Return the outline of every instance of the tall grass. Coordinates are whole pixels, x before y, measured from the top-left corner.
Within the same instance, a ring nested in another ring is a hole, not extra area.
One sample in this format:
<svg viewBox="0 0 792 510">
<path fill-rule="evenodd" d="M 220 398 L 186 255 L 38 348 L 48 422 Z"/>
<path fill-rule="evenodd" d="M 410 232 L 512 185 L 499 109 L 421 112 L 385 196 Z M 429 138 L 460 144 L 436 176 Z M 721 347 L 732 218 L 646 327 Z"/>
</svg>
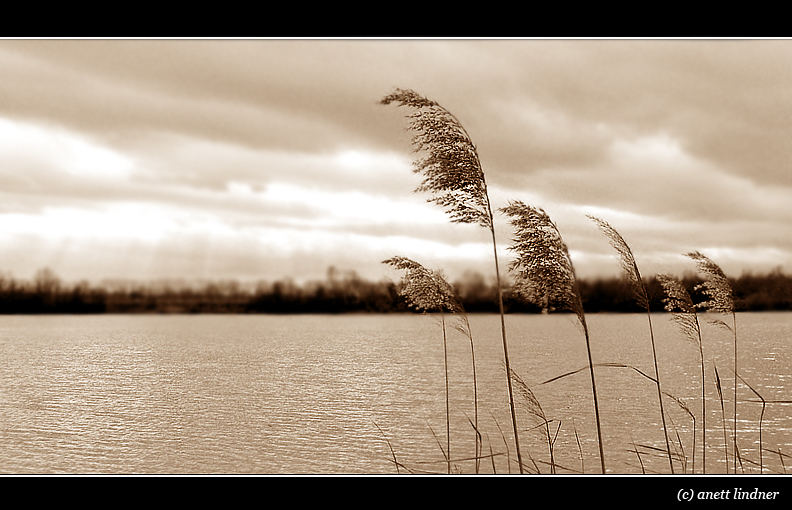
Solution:
<svg viewBox="0 0 792 510">
<path fill-rule="evenodd" d="M 514 289 L 517 294 L 532 299 L 538 296 L 544 296 L 546 301 L 560 308 L 574 312 L 584 332 L 589 364 L 601 467 L 601 473 L 605 473 L 605 466 L 599 409 L 589 335 L 575 271 L 568 249 L 556 225 L 542 209 L 530 206 L 520 201 L 513 201 L 500 210 L 508 216 L 513 227 L 513 239 L 509 249 L 517 256 L 509 266 L 516 276 Z"/>
<path fill-rule="evenodd" d="M 665 295 L 664 301 L 666 311 L 672 312 L 672 319 L 678 326 L 685 337 L 697 345 L 700 357 L 701 383 L 702 444 L 702 471 L 706 475 L 706 435 L 707 431 L 706 420 L 705 368 L 705 362 L 701 329 L 695 304 L 681 281 L 674 277 L 666 274 L 658 274 L 657 278 L 663 288 Z"/>
<path fill-rule="evenodd" d="M 475 455 L 476 459 L 475 466 L 475 471 L 478 475 L 480 467 L 480 457 L 483 445 L 482 438 L 479 428 L 478 411 L 478 388 L 476 366 L 475 350 L 471 327 L 467 316 L 461 303 L 457 301 L 457 314 L 460 318 L 460 322 L 455 325 L 455 329 L 466 336 L 468 338 L 471 352 L 473 387 L 474 417 L 472 424 L 475 434 Z"/>
<path fill-rule="evenodd" d="M 661 385 L 658 366 L 655 341 L 652 324 L 648 293 L 646 287 L 639 270 L 634 256 L 629 246 L 617 230 L 604 220 L 588 214 L 588 218 L 595 222 L 612 246 L 618 253 L 623 272 L 631 288 L 636 303 L 646 311 L 654 366 L 657 395 L 670 471 L 674 474 L 674 469 L 666 422 L 666 417 L 663 404 Z"/>
<path fill-rule="evenodd" d="M 451 284 L 447 282 L 441 273 L 429 269 L 414 260 L 404 257 L 393 257 L 382 262 L 405 271 L 399 292 L 409 306 L 419 311 L 440 313 L 443 336 L 446 403 L 447 453 L 450 460 L 450 417 L 447 336 L 445 313 L 451 313 L 455 319 L 453 328 L 464 335 L 469 341 L 471 352 L 473 387 L 473 397 L 474 419 L 471 424 L 475 434 L 475 472 L 479 472 L 482 443 L 478 420 L 478 387 L 476 367 L 474 341 L 468 317 Z"/>
<path fill-rule="evenodd" d="M 540 403 L 530 388 L 516 372 L 512 371 L 511 376 L 518 391 L 522 398 L 523 405 L 527 412 L 539 420 L 547 442 L 550 460 L 551 474 L 556 474 L 556 469 L 554 451 L 555 439 L 551 433 L 549 426 L 550 422 L 545 414 L 543 409 Z"/>
<path fill-rule="evenodd" d="M 763 420 L 766 408 L 767 402 L 765 398 L 752 386 L 741 376 L 738 375 L 738 378 L 759 398 L 762 403 L 762 409 L 760 414 L 759 423 L 759 457 L 760 473 L 764 473 L 763 454 L 763 438 L 762 434 L 763 428 Z"/>
<path fill-rule="evenodd" d="M 642 474 L 646 474 L 646 470 L 640 453 L 638 450 L 637 446 L 632 438 L 631 439 L 631 444 L 633 447 L 632 451 L 636 456 L 639 462 Z"/>
<path fill-rule="evenodd" d="M 674 431 L 677 441 L 675 445 L 675 452 L 678 458 L 680 458 L 682 463 L 682 471 L 684 475 L 687 471 L 687 456 L 685 452 L 684 446 L 678 430 L 671 416 L 669 416 L 669 420 Z"/>
<path fill-rule="evenodd" d="M 583 473 L 585 472 L 585 467 L 583 454 L 579 436 L 577 430 L 576 425 L 573 419 L 573 426 L 576 443 L 578 448 L 578 452 L 581 464 L 580 472 Z"/>
<path fill-rule="evenodd" d="M 373 422 L 375 426 L 383 437 L 383 438 L 387 445 L 391 453 L 393 463 L 396 469 L 397 474 L 400 474 L 400 468 L 402 465 L 397 459 L 394 449 L 390 441 L 385 433 L 377 423 Z"/>
<path fill-rule="evenodd" d="M 513 393 L 504 314 L 503 296 L 492 208 L 487 189 L 487 184 L 477 149 L 470 136 L 460 121 L 453 114 L 438 103 L 423 96 L 412 90 L 398 89 L 381 99 L 380 103 L 384 105 L 395 104 L 409 109 L 409 128 L 413 133 L 412 143 L 414 152 L 425 154 L 413 161 L 413 171 L 424 178 L 416 191 L 430 193 L 428 201 L 441 206 L 454 223 L 476 224 L 489 231 L 492 243 L 501 327 L 501 333 L 510 409 L 516 452 L 521 474 L 523 467 Z"/>
<path fill-rule="evenodd" d="M 459 305 L 455 297 L 453 287 L 438 273 L 427 268 L 415 261 L 405 257 L 393 257 L 382 262 L 404 271 L 400 293 L 405 299 L 410 307 L 423 312 L 440 312 L 443 338 L 443 344 L 445 379 L 446 423 L 446 445 L 445 452 L 448 474 L 451 474 L 450 423 L 449 382 L 448 373 L 447 338 L 445 318 L 445 313 L 458 310 Z"/>
<path fill-rule="evenodd" d="M 648 290 L 631 249 L 619 232 L 604 220 L 589 215 L 617 252 L 635 301 L 646 313 L 654 368 L 654 378 L 632 366 L 620 363 L 593 363 L 589 332 L 578 282 L 569 251 L 556 225 L 543 210 L 515 200 L 499 210 L 507 216 L 513 228 L 512 244 L 508 248 L 515 256 L 508 268 L 516 277 L 512 289 L 514 295 L 550 310 L 573 311 L 583 331 L 589 366 L 549 380 L 542 384 L 588 369 L 590 377 L 601 472 L 606 472 L 598 396 L 594 368 L 599 366 L 631 368 L 655 384 L 666 449 L 632 443 L 643 473 L 647 471 L 638 447 L 653 450 L 642 454 L 667 458 L 671 474 L 675 474 L 674 457 L 681 459 L 683 472 L 687 472 L 687 458 L 681 437 L 664 406 L 664 395 L 671 397 L 693 419 L 692 472 L 696 471 L 696 416 L 681 399 L 674 397 L 662 388 Z M 541 472 L 529 449 L 524 452 L 531 463 L 524 462 L 520 444 L 514 395 L 516 387 L 529 413 L 541 420 L 548 444 L 551 474 L 564 467 L 556 463 L 554 448 L 560 425 L 553 436 L 544 411 L 533 393 L 511 367 L 506 332 L 504 301 L 492 207 L 478 151 L 469 134 L 457 117 L 438 103 L 408 89 L 396 89 L 379 102 L 384 105 L 394 104 L 406 108 L 414 152 L 413 171 L 423 179 L 415 191 L 429 194 L 428 201 L 441 207 L 453 223 L 473 224 L 488 230 L 491 241 L 495 273 L 502 345 L 514 442 L 520 474 L 532 464 L 536 472 Z M 720 267 L 697 250 L 685 254 L 695 261 L 705 280 L 694 288 L 708 299 L 697 305 L 679 279 L 663 274 L 656 276 L 664 292 L 664 307 L 685 336 L 698 346 L 700 367 L 702 451 L 701 471 L 706 474 L 707 417 L 705 358 L 698 309 L 731 314 L 731 327 L 722 321 L 714 321 L 733 332 L 733 473 L 737 472 L 737 461 L 742 465 L 737 436 L 737 385 L 738 373 L 738 349 L 734 291 Z M 443 336 L 446 395 L 446 445 L 439 444 L 447 462 L 447 471 L 451 473 L 449 387 L 446 313 L 452 313 L 458 320 L 454 327 L 469 338 L 473 371 L 474 417 L 470 422 L 475 434 L 475 471 L 479 473 L 483 443 L 478 421 L 478 391 L 474 345 L 469 322 L 451 287 L 440 274 L 402 256 L 384 261 L 406 272 L 401 291 L 412 307 L 424 311 L 439 312 Z M 724 399 L 720 376 L 715 366 L 715 382 L 721 404 L 727 473 L 729 466 Z M 760 420 L 760 471 L 764 471 L 762 452 L 762 424 L 766 401 L 743 380 L 764 403 Z M 510 446 L 496 421 L 506 448 L 507 464 L 511 470 Z M 677 443 L 670 440 L 667 419 L 674 428 Z M 490 443 L 490 460 L 495 473 L 494 454 Z M 575 429 L 583 470 L 583 458 L 579 438 Z"/>
<path fill-rule="evenodd" d="M 678 406 L 691 418 L 692 422 L 692 434 L 693 438 L 691 452 L 692 450 L 692 473 L 696 474 L 695 473 L 696 447 L 696 418 L 694 413 L 690 409 L 687 404 L 684 400 L 664 391 L 664 395 L 667 396 L 677 403 Z"/>
<path fill-rule="evenodd" d="M 724 401 L 721 380 L 716 365 L 714 365 L 715 381 L 717 391 L 719 398 L 722 414 L 722 424 L 724 443 L 725 465 L 727 474 L 729 473 L 728 462 L 728 442 L 726 429 Z M 734 472 L 736 475 L 736 455 L 734 455 L 735 459 Z"/>
<path fill-rule="evenodd" d="M 720 323 L 733 332 L 733 454 L 734 471 L 736 474 L 737 462 L 737 387 L 738 359 L 736 318 L 733 289 L 722 269 L 713 261 L 698 251 L 694 251 L 685 254 L 695 261 L 700 272 L 704 273 L 706 280 L 696 288 L 707 296 L 708 300 L 699 304 L 700 308 L 725 314 L 730 314 L 732 319 L 732 326 L 730 327 L 724 323 Z"/>
</svg>

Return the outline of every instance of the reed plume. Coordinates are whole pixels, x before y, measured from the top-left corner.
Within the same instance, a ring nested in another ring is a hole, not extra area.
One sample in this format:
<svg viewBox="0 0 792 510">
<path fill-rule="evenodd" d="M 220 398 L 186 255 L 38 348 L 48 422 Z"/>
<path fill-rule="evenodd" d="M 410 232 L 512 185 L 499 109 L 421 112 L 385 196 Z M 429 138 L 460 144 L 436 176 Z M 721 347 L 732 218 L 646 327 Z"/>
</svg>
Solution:
<svg viewBox="0 0 792 510">
<path fill-rule="evenodd" d="M 600 230 L 609 241 L 612 247 L 617 251 L 624 275 L 629 283 L 635 300 L 639 306 L 645 310 L 647 315 L 655 373 L 656 388 L 669 465 L 672 475 L 674 470 L 663 404 L 662 394 L 651 315 L 647 290 L 632 252 L 625 240 L 608 222 L 588 214 L 589 219 L 596 223 Z"/>
<path fill-rule="evenodd" d="M 447 312 L 454 313 L 459 310 L 461 306 L 456 297 L 453 287 L 437 272 L 429 269 L 417 262 L 406 257 L 396 256 L 382 262 L 404 272 L 401 282 L 399 293 L 410 307 L 420 312 Z"/>
<path fill-rule="evenodd" d="M 424 152 L 425 156 L 417 158 L 413 163 L 413 171 L 424 178 L 416 192 L 429 192 L 432 196 L 427 200 L 442 207 L 454 223 L 474 223 L 486 228 L 492 228 L 492 216 L 488 213 L 489 205 L 485 179 L 476 148 L 466 130 L 457 118 L 437 102 L 430 100 L 411 90 L 397 89 L 393 93 L 383 98 L 380 103 L 386 105 L 393 103 L 410 108 L 412 113 L 408 115 L 410 129 L 414 134 L 412 142 L 415 153 Z"/>
<path fill-rule="evenodd" d="M 665 295 L 664 302 L 666 311 L 671 312 L 672 318 L 687 339 L 691 340 L 698 347 L 700 356 L 701 382 L 702 446 L 702 471 L 706 475 L 706 408 L 705 385 L 705 375 L 703 345 L 700 325 L 696 311 L 696 307 L 681 281 L 669 275 L 658 273 L 657 278 L 663 288 Z"/>
<path fill-rule="evenodd" d="M 470 342 L 472 357 L 474 397 L 474 418 L 476 471 L 478 474 L 481 443 L 480 434 L 478 430 L 478 402 L 475 357 L 473 338 L 467 315 L 453 288 L 439 272 L 431 270 L 410 258 L 396 256 L 382 262 L 398 269 L 404 271 L 399 292 L 410 307 L 422 312 L 439 312 L 441 316 L 441 323 L 443 334 L 446 400 L 447 442 L 446 449 L 448 461 L 448 468 L 450 473 L 450 414 L 446 326 L 445 313 L 451 313 L 459 320 L 454 324 L 454 328 L 466 335 Z"/>
<path fill-rule="evenodd" d="M 509 217 L 514 230 L 514 236 L 509 250 L 517 255 L 508 268 L 516 275 L 515 293 L 525 298 L 538 295 L 544 295 L 548 303 L 554 304 L 556 308 L 568 310 L 575 313 L 584 332 L 589 364 L 601 466 L 601 472 L 605 474 L 605 467 L 599 410 L 589 334 L 575 272 L 567 247 L 556 225 L 542 209 L 530 206 L 520 201 L 511 201 L 507 207 L 500 210 Z"/>
<path fill-rule="evenodd" d="M 396 88 L 394 92 L 381 99 L 380 104 L 386 105 L 395 104 L 409 109 L 409 129 L 413 134 L 412 143 L 414 152 L 424 154 L 413 161 L 413 171 L 424 178 L 415 191 L 430 194 L 428 201 L 441 206 L 454 223 L 476 224 L 489 230 L 492 243 L 500 318 L 504 360 L 507 369 L 506 377 L 516 452 L 521 474 L 523 468 L 516 417 L 506 335 L 502 289 L 492 209 L 485 177 L 476 147 L 467 131 L 456 116 L 435 101 L 428 99 L 412 90 Z"/>
<path fill-rule="evenodd" d="M 698 305 L 701 309 L 732 315 L 732 325 L 731 329 L 733 333 L 733 430 L 734 468 L 732 472 L 736 473 L 737 461 L 737 376 L 738 372 L 737 355 L 737 331 L 733 289 L 722 269 L 713 261 L 698 251 L 694 251 L 685 254 L 695 261 L 700 272 L 704 273 L 705 279 L 703 283 L 697 286 L 695 290 L 699 290 L 709 298 Z"/>
</svg>

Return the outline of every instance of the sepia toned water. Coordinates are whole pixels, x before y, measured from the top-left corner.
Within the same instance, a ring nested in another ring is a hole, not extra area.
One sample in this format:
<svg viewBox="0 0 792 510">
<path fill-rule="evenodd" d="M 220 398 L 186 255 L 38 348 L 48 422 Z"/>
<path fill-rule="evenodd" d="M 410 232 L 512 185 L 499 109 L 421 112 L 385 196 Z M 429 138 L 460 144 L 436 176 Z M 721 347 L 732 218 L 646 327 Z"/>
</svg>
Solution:
<svg viewBox="0 0 792 510">
<path fill-rule="evenodd" d="M 445 391 L 441 325 L 436 317 L 412 315 L 273 316 L 267 315 L 102 315 L 94 316 L 0 316 L 0 473 L 258 473 L 396 473 L 392 456 L 414 472 L 447 472 L 442 452 L 446 444 Z M 589 373 L 584 371 L 541 386 L 537 383 L 587 366 L 585 342 L 571 315 L 508 315 L 506 321 L 512 366 L 532 388 L 557 437 L 554 449 L 558 472 L 600 472 Z M 631 368 L 604 367 L 596 369 L 606 466 L 612 473 L 668 472 L 668 459 L 651 448 L 665 448 L 655 386 Z M 498 315 L 475 315 L 470 318 L 475 344 L 479 402 L 478 425 L 487 457 L 478 465 L 481 473 L 516 471 Z M 739 372 L 767 400 L 792 400 L 792 313 L 746 313 L 737 315 Z M 707 407 L 707 473 L 722 473 L 732 466 L 731 447 L 725 453 L 722 412 L 714 379 L 714 365 L 722 377 L 727 434 L 732 441 L 732 333 L 704 323 Z M 697 417 L 695 471 L 701 471 L 700 369 L 697 346 L 681 337 L 667 314 L 652 315 L 664 390 L 684 400 Z M 470 348 L 468 339 L 449 327 L 448 338 L 451 411 L 451 453 L 455 471 L 474 473 L 474 420 Z M 594 362 L 627 364 L 654 375 L 646 315 L 592 314 L 588 317 Z M 783 472 L 792 460 L 792 406 L 773 402 L 765 410 L 762 428 L 764 472 Z M 746 386 L 738 389 L 738 440 L 744 473 L 759 473 L 759 422 L 761 405 Z M 547 474 L 549 458 L 545 434 L 518 396 L 518 416 L 524 463 Z M 666 399 L 669 431 L 688 473 L 693 469 L 692 420 L 675 402 Z"/>
</svg>

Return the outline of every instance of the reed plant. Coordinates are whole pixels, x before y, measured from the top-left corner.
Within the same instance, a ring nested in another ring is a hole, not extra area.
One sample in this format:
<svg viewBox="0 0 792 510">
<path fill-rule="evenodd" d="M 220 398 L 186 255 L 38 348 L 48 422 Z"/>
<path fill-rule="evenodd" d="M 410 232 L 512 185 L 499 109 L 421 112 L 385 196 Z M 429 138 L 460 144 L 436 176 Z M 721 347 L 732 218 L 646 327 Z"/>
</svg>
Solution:
<svg viewBox="0 0 792 510">
<path fill-rule="evenodd" d="M 738 373 L 738 378 L 750 389 L 752 393 L 758 397 L 762 403 L 762 407 L 759 419 L 759 461 L 760 473 L 764 474 L 763 453 L 763 438 L 762 434 L 763 428 L 763 420 L 767 404 L 766 399 L 751 385 L 741 376 Z"/>
<path fill-rule="evenodd" d="M 674 446 L 678 458 L 681 459 L 682 465 L 682 471 L 684 475 L 687 471 L 687 456 L 685 452 L 684 445 L 678 430 L 671 416 L 669 416 L 669 420 L 676 437 L 677 442 Z"/>
<path fill-rule="evenodd" d="M 467 337 L 471 346 L 474 402 L 474 420 L 472 424 L 475 434 L 475 459 L 476 473 L 478 473 L 481 453 L 481 435 L 478 428 L 478 397 L 474 343 L 468 317 L 451 284 L 447 282 L 441 273 L 427 268 L 420 263 L 406 257 L 396 256 L 382 262 L 404 272 L 399 292 L 410 307 L 418 311 L 440 313 L 441 326 L 443 335 L 446 411 L 446 424 L 447 440 L 445 452 L 449 474 L 451 469 L 450 436 L 450 408 L 448 366 L 446 313 L 451 313 L 456 320 L 453 327 Z"/>
<path fill-rule="evenodd" d="M 513 227 L 513 239 L 509 248 L 516 256 L 508 268 L 515 274 L 514 293 L 529 299 L 545 295 L 546 302 L 551 303 L 557 308 L 574 312 L 583 330 L 588 357 L 600 459 L 601 474 L 606 472 L 605 466 L 599 408 L 589 334 L 575 271 L 568 249 L 557 227 L 544 210 L 526 204 L 520 201 L 512 201 L 500 211 L 508 216 Z"/>
<path fill-rule="evenodd" d="M 700 272 L 704 274 L 705 278 L 704 282 L 695 288 L 702 292 L 708 299 L 698 305 L 701 309 L 731 315 L 732 325 L 730 326 L 719 320 L 719 324 L 730 330 L 733 334 L 733 453 L 734 472 L 736 473 L 737 461 L 737 397 L 738 351 L 737 333 L 734 292 L 731 285 L 722 269 L 713 261 L 698 251 L 694 251 L 685 254 L 695 261 Z"/>
<path fill-rule="evenodd" d="M 374 425 L 378 430 L 382 436 L 388 447 L 390 451 L 392 457 L 392 461 L 396 469 L 397 474 L 400 474 L 400 467 L 404 467 L 397 459 L 395 451 L 387 435 L 376 422 L 373 422 Z"/>
<path fill-rule="evenodd" d="M 696 419 L 695 415 L 684 400 L 665 391 L 662 393 L 673 400 L 692 420 L 692 445 L 691 449 L 692 453 L 692 473 L 695 473 L 696 449 Z"/>
<path fill-rule="evenodd" d="M 782 454 L 781 449 L 782 448 L 778 447 L 777 452 L 782 466 L 783 474 L 786 474 L 786 468 L 784 460 L 784 454 Z"/>
<path fill-rule="evenodd" d="M 505 451 L 507 458 L 507 466 L 508 474 L 511 474 L 511 457 L 508 442 L 502 429 L 498 421 L 495 417 L 490 410 L 490 414 L 498 430 L 504 445 Z"/>
<path fill-rule="evenodd" d="M 456 302 L 457 308 L 456 315 L 460 319 L 454 326 L 455 329 L 464 335 L 469 341 L 471 356 L 473 387 L 474 418 L 471 425 L 474 430 L 476 439 L 475 444 L 475 473 L 478 474 L 480 467 L 480 459 L 483 445 L 482 436 L 479 429 L 479 424 L 478 415 L 479 411 L 478 406 L 478 388 L 476 367 L 475 348 L 472 333 L 468 316 L 463 307 L 460 301 Z"/>
<path fill-rule="evenodd" d="M 580 441 L 576 426 L 573 418 L 573 428 L 579 455 L 581 466 L 580 472 L 585 474 L 585 469 L 584 458 Z"/>
<path fill-rule="evenodd" d="M 631 438 L 631 444 L 633 448 L 631 451 L 636 455 L 637 459 L 638 459 L 642 474 L 646 474 L 646 470 L 640 453 L 634 440 L 634 439 Z"/>
<path fill-rule="evenodd" d="M 538 419 L 548 445 L 551 474 L 556 474 L 556 466 L 554 454 L 554 448 L 557 435 L 552 435 L 549 427 L 550 423 L 540 403 L 533 392 L 520 376 L 516 372 L 512 370 L 511 376 L 518 392 L 522 397 L 523 406 L 530 415 Z"/>
<path fill-rule="evenodd" d="M 437 102 L 409 89 L 398 88 L 380 100 L 381 104 L 405 107 L 414 152 L 413 171 L 423 178 L 415 191 L 428 194 L 427 201 L 441 207 L 453 223 L 476 225 L 488 231 L 492 246 L 502 345 L 514 442 L 520 474 L 530 465 L 524 462 L 520 443 L 514 394 L 516 385 L 533 415 L 543 419 L 549 444 L 551 472 L 557 471 L 549 425 L 535 397 L 511 368 L 505 322 L 504 301 L 492 206 L 480 157 L 470 135 L 456 116 Z M 631 249 L 619 232 L 604 220 L 589 215 L 617 252 L 635 301 L 646 313 L 654 367 L 654 378 L 634 367 L 616 363 L 595 364 L 578 282 L 569 252 L 556 225 L 542 209 L 515 200 L 499 210 L 510 218 L 514 234 L 509 250 L 517 256 L 507 268 L 517 276 L 512 289 L 515 295 L 540 306 L 574 312 L 585 337 L 597 434 L 601 473 L 606 470 L 594 366 L 632 368 L 655 384 L 665 443 L 664 453 L 673 475 L 674 463 L 663 396 L 669 394 L 662 388 L 648 291 Z M 738 341 L 733 289 L 720 267 L 697 250 L 685 254 L 695 261 L 705 280 L 694 288 L 708 299 L 696 305 L 679 279 L 662 274 L 657 277 L 664 291 L 664 306 L 685 336 L 698 346 L 701 374 L 702 472 L 706 474 L 707 426 L 705 359 L 698 310 L 731 314 L 731 327 L 722 321 L 711 321 L 727 327 L 733 334 L 733 451 L 734 473 L 739 456 L 737 430 Z M 395 257 L 384 262 L 406 271 L 401 293 L 415 309 L 439 312 L 443 334 L 446 387 L 446 445 L 443 451 L 451 473 L 450 432 L 446 313 L 461 317 L 453 327 L 468 337 L 470 343 L 474 385 L 474 418 L 470 421 L 476 435 L 475 457 L 477 474 L 482 450 L 482 435 L 478 425 L 478 394 L 474 345 L 469 322 L 451 287 L 439 274 L 403 257 Z M 693 473 L 696 461 L 696 418 L 684 402 L 674 398 L 693 420 Z M 721 381 L 716 367 L 716 386 L 720 396 L 725 429 L 725 413 Z M 677 431 L 677 440 L 684 468 L 687 472 L 684 446 Z M 537 473 L 540 467 L 526 451 Z M 635 442 L 632 447 L 641 460 Z M 507 463 L 511 464 L 507 445 Z M 763 470 L 762 456 L 758 465 Z"/>
<path fill-rule="evenodd" d="M 428 201 L 442 207 L 453 223 L 475 224 L 489 231 L 492 243 L 504 360 L 506 367 L 507 386 L 516 453 L 521 474 L 523 468 L 512 385 L 504 314 L 503 297 L 493 214 L 485 176 L 477 149 L 466 129 L 455 115 L 438 103 L 423 96 L 412 90 L 398 88 L 380 100 L 383 105 L 395 104 L 408 109 L 409 129 L 413 134 L 412 143 L 414 152 L 423 154 L 413 161 L 413 171 L 424 178 L 415 191 L 430 194 Z"/>
<path fill-rule="evenodd" d="M 721 380 L 716 365 L 714 365 L 715 378 L 715 382 L 722 413 L 722 424 L 724 444 L 725 463 L 726 473 L 727 475 L 729 473 L 728 460 L 728 442 L 726 429 L 724 401 Z M 733 472 L 736 474 L 736 459 L 735 462 L 735 468 Z"/>
<path fill-rule="evenodd" d="M 399 292 L 409 306 L 421 312 L 439 312 L 441 317 L 441 323 L 443 338 L 444 366 L 445 372 L 446 426 L 446 437 L 447 441 L 444 453 L 447 462 L 448 474 L 451 474 L 450 428 L 450 413 L 447 344 L 447 337 L 445 319 L 445 313 L 457 310 L 457 302 L 454 295 L 453 287 L 438 273 L 427 268 L 415 261 L 405 257 L 396 256 L 382 262 L 404 271 Z"/>
<path fill-rule="evenodd" d="M 698 347 L 701 374 L 701 403 L 702 425 L 702 471 L 706 475 L 706 435 L 707 431 L 706 420 L 705 366 L 705 362 L 701 329 L 696 308 L 689 293 L 685 288 L 681 281 L 674 277 L 666 274 L 658 274 L 657 278 L 662 287 L 665 294 L 663 301 L 665 305 L 665 310 L 672 314 L 672 320 L 676 323 L 683 335 Z"/>
<path fill-rule="evenodd" d="M 641 308 L 645 310 L 648 322 L 650 340 L 654 366 L 657 395 L 665 442 L 670 471 L 674 474 L 674 469 L 666 422 L 666 417 L 663 402 L 661 385 L 651 317 L 651 312 L 646 285 L 643 280 L 631 249 L 619 232 L 606 221 L 588 214 L 588 218 L 595 222 L 603 234 L 618 253 L 623 272 L 630 286 L 634 300 Z"/>
<path fill-rule="evenodd" d="M 695 415 L 689 408 L 684 400 L 664 390 L 663 395 L 671 399 L 691 418 L 693 431 L 692 450 L 692 463 L 693 472 L 695 472 L 696 431 L 696 419 Z M 594 364 L 594 368 L 613 368 L 628 369 L 632 371 L 656 385 L 656 379 L 635 366 L 627 364 L 615 362 L 602 362 Z M 572 370 L 538 383 L 537 385 L 543 385 L 558 381 L 585 371 L 590 370 L 588 366 Z M 666 452 L 663 450 L 657 449 L 652 447 L 646 446 L 651 449 Z M 683 458 L 683 456 L 675 455 L 679 458 Z M 580 446 L 579 439 L 578 440 L 578 446 Z M 577 438 L 576 430 L 575 434 Z"/>
</svg>

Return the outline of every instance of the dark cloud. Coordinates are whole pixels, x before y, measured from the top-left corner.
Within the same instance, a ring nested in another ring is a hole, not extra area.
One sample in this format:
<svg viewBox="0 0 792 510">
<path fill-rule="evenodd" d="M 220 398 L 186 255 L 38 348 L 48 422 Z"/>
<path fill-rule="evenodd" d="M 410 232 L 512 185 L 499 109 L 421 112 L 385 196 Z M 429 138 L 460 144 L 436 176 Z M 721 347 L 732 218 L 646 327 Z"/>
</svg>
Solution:
<svg viewBox="0 0 792 510">
<path fill-rule="evenodd" d="M 395 86 L 412 87 L 442 102 L 464 120 L 496 173 L 504 175 L 569 164 L 582 167 L 599 162 L 609 141 L 620 134 L 638 135 L 665 132 L 673 136 L 692 154 L 712 161 L 730 171 L 764 182 L 792 183 L 788 167 L 792 153 L 784 135 L 792 120 L 792 75 L 787 63 L 792 55 L 792 44 L 782 41 L 261 41 L 3 41 L 3 63 L 8 75 L 1 86 L 7 114 L 40 116 L 109 137 L 114 131 L 159 129 L 262 147 L 324 151 L 350 144 L 403 149 L 396 113 L 376 105 L 377 100 Z"/>
<path fill-rule="evenodd" d="M 480 241 L 471 230 L 438 222 L 440 214 L 411 193 L 418 181 L 409 171 L 410 140 L 402 110 L 376 102 L 395 87 L 411 87 L 445 105 L 463 121 L 479 149 L 498 207 L 511 197 L 532 201 L 555 212 L 584 268 L 602 268 L 610 262 L 595 232 L 582 216 L 588 206 L 606 212 L 610 221 L 622 220 L 637 248 L 655 261 L 668 260 L 693 239 L 732 258 L 756 256 L 791 264 L 792 150 L 786 135 L 792 121 L 792 43 L 783 40 L 751 41 L 318 40 L 202 41 L 5 41 L 0 41 L 0 127 L 35 126 L 38 143 L 22 147 L 0 142 L 1 213 L 34 215 L 56 206 L 100 213 L 107 204 L 147 204 L 162 211 L 188 211 L 206 223 L 241 229 L 247 237 L 232 249 L 213 249 L 212 264 L 188 254 L 202 252 L 200 237 L 172 239 L 170 251 L 144 250 L 154 266 L 165 257 L 180 257 L 189 272 L 233 267 L 245 274 L 266 271 L 260 258 L 234 255 L 236 249 L 261 250 L 279 241 L 254 242 L 256 227 L 285 235 L 290 252 L 313 264 L 342 266 L 346 234 L 362 246 L 353 264 L 376 271 L 364 261 L 397 244 L 382 239 L 413 239 L 415 252 L 442 264 L 439 252 L 451 257 L 447 265 L 461 269 L 477 256 L 469 245 Z M 80 150 L 109 152 L 110 167 L 116 154 L 127 166 L 114 176 L 95 168 L 86 170 L 60 153 L 75 144 Z M 278 270 L 293 271 L 291 255 L 278 252 L 265 255 Z M 325 252 L 316 252 L 322 236 L 312 230 L 321 226 L 328 235 Z M 497 230 L 503 247 L 510 236 L 503 220 Z M 34 248 L 28 235 L 19 250 Z"/>
</svg>

